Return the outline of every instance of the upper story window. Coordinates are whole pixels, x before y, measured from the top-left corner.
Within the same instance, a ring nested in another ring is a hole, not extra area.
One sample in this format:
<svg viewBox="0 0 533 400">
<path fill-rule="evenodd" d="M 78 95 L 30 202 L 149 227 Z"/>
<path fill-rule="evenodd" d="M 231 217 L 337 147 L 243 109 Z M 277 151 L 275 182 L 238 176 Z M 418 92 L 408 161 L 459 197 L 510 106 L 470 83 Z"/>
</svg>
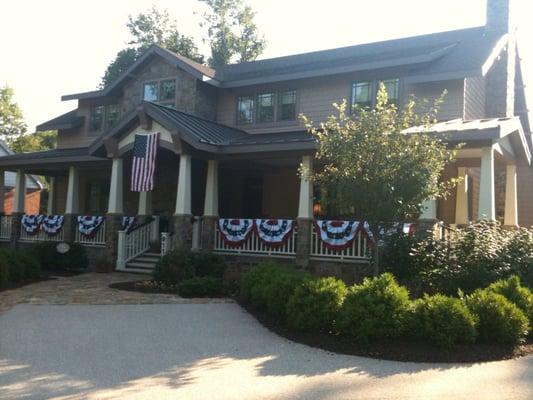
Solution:
<svg viewBox="0 0 533 400">
<path fill-rule="evenodd" d="M 383 83 L 388 96 L 388 102 L 397 106 L 399 105 L 399 78 L 394 78 L 381 81 L 364 81 L 354 82 L 352 85 L 352 107 L 357 106 L 361 108 L 370 107 L 374 106 L 376 99 L 374 93 L 377 93 L 378 87 L 378 82 Z"/>
<path fill-rule="evenodd" d="M 357 82 L 352 85 L 352 106 L 367 107 L 372 107 L 372 81 L 367 81 L 365 82 Z"/>
<path fill-rule="evenodd" d="M 237 103 L 237 124 L 249 124 L 253 123 L 254 99 L 250 96 L 244 96 L 238 98 Z"/>
<path fill-rule="evenodd" d="M 112 126 L 118 121 L 120 113 L 120 108 L 118 104 L 114 104 L 110 105 L 107 105 L 105 111 L 105 127 L 106 129 Z"/>
<path fill-rule="evenodd" d="M 399 78 L 394 78 L 396 79 L 390 79 L 382 81 L 385 86 L 386 91 L 388 96 L 388 102 L 397 106 L 399 105 Z"/>
<path fill-rule="evenodd" d="M 278 120 L 282 121 L 295 120 L 296 118 L 296 91 L 286 91 L 279 94 L 280 98 L 279 103 L 279 113 Z"/>
<path fill-rule="evenodd" d="M 257 122 L 274 122 L 275 95 L 274 93 L 266 93 L 257 95 Z"/>
<path fill-rule="evenodd" d="M 89 124 L 89 132 L 99 131 L 103 129 L 106 129 L 112 126 L 119 120 L 120 114 L 120 106 L 116 104 L 105 105 L 100 105 L 91 107 L 90 113 Z"/>
<path fill-rule="evenodd" d="M 89 131 L 97 131 L 101 129 L 103 121 L 104 115 L 104 106 L 100 105 L 99 106 L 95 106 L 91 107 L 90 114 L 89 127 Z"/>
<path fill-rule="evenodd" d="M 153 102 L 163 103 L 174 104 L 176 93 L 176 82 L 173 78 L 164 80 L 149 82 L 144 83 L 143 88 L 143 100 Z"/>
</svg>

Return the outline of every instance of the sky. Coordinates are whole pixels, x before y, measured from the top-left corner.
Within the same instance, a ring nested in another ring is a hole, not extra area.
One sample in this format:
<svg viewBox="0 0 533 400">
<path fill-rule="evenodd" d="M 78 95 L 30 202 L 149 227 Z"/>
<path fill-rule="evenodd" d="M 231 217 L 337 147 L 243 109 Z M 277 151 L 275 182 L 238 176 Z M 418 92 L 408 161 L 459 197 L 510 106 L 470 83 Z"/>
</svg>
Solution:
<svg viewBox="0 0 533 400">
<path fill-rule="evenodd" d="M 202 52 L 208 56 L 208 48 L 203 42 L 205 34 L 199 24 L 204 7 L 196 0 L 82 0 L 2 0 L 0 4 L 0 85 L 9 85 L 15 90 L 15 98 L 22 110 L 30 132 L 37 125 L 77 107 L 75 101 L 61 102 L 61 95 L 93 90 L 97 87 L 106 68 L 117 52 L 125 46 L 129 38 L 126 23 L 129 16 L 147 10 L 153 5 L 160 9 L 165 8 L 176 18 L 180 32 L 194 37 Z M 246 0 L 256 12 L 256 23 L 268 42 L 266 50 L 260 58 L 267 58 L 369 42 L 483 25 L 485 21 L 485 0 L 329 0 L 325 1 L 307 0 Z M 516 0 L 519 9 L 517 22 L 520 36 L 527 39 L 533 37 L 533 27 L 527 19 L 533 6 L 527 4 L 527 0 Z M 522 40 L 521 53 L 526 66 L 526 85 L 528 80 L 527 65 L 533 65 L 533 44 Z"/>
</svg>

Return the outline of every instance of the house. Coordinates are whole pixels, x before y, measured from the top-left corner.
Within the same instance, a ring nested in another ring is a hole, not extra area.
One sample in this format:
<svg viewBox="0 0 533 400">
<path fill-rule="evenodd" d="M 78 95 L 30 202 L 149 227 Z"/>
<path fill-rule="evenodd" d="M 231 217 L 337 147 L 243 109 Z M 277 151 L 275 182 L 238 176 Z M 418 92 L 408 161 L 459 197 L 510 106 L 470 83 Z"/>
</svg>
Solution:
<svg viewBox="0 0 533 400">
<path fill-rule="evenodd" d="M 27 175 L 25 179 L 26 183 L 25 206 L 25 213 L 30 214 L 38 214 L 40 210 L 41 194 L 44 187 L 38 177 L 31 175 Z M 16 182 L 16 173 L 9 171 L 5 171 L 3 178 L 0 175 L 0 188 L 3 194 L 3 203 L 0 203 L 0 206 L 3 206 L 2 212 L 6 214 L 12 214 Z M 14 154 L 7 144 L 2 140 L 0 140 L 0 157 Z"/>
<path fill-rule="evenodd" d="M 160 241 L 163 253 L 174 245 L 200 247 L 229 254 L 274 256 L 292 258 L 304 265 L 319 261 L 365 261 L 368 241 L 359 233 L 348 248 L 336 251 L 326 247 L 313 226 L 313 184 L 297 176 L 300 163 L 312 167 L 316 144 L 297 117 L 302 112 L 318 123 L 333 112 L 332 104 L 346 98 L 353 104 L 373 105 L 379 81 L 385 84 L 390 100 L 401 105 L 410 94 L 430 99 L 438 97 L 445 88 L 448 92 L 432 134 L 445 136 L 450 144 L 465 143 L 455 163 L 447 167 L 444 175 L 465 177 L 452 198 L 427 201 L 423 221 L 443 221 L 447 224 L 463 224 L 481 217 L 500 220 L 506 225 L 533 225 L 533 169 L 531 165 L 532 139 L 518 46 L 514 33 L 511 0 L 487 0 L 487 25 L 471 28 L 229 65 L 215 70 L 154 45 L 112 84 L 102 90 L 64 95 L 62 101 L 75 101 L 78 107 L 39 126 L 39 130 L 58 129 L 57 150 L 1 157 L 0 168 L 17 173 L 17 191 L 22 185 L 24 172 L 51 177 L 51 198 L 48 213 L 65 215 L 62 234 L 47 239 L 73 240 L 101 249 L 121 269 L 143 270 L 154 256 L 147 253 L 153 241 Z M 130 191 L 133 146 L 136 133 L 160 133 L 154 191 L 136 193 Z M 269 246 L 247 231 L 252 218 L 297 220 L 297 225 L 282 246 Z M 24 237 L 19 218 L 24 209 L 24 197 L 18 196 L 13 208 L 11 233 L 0 236 L 14 243 L 46 239 L 42 236 Z M 245 237 L 241 244 L 221 241 L 219 217 L 230 217 Z M 98 220 L 99 234 L 81 235 L 76 224 L 76 215 L 106 216 Z M 123 216 L 138 216 L 138 224 L 130 231 L 122 226 Z"/>
</svg>

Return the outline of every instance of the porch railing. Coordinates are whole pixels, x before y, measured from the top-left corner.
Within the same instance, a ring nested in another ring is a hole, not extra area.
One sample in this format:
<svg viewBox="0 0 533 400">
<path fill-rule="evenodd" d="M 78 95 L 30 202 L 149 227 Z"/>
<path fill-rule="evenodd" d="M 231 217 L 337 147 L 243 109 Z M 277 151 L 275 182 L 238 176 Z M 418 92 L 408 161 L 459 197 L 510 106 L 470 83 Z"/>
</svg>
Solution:
<svg viewBox="0 0 533 400">
<path fill-rule="evenodd" d="M 11 239 L 12 229 L 12 216 L 10 215 L 3 215 L 1 216 L 0 217 L 0 240 L 3 241 L 8 241 Z"/>
<path fill-rule="evenodd" d="M 170 252 L 175 248 L 174 233 L 172 232 L 165 232 L 161 233 L 161 254 L 162 256 Z"/>
<path fill-rule="evenodd" d="M 62 228 L 57 234 L 53 235 L 48 235 L 45 231 L 41 229 L 35 234 L 28 234 L 25 229 L 21 226 L 20 233 L 20 242 L 47 241 L 64 241 L 64 232 Z"/>
<path fill-rule="evenodd" d="M 117 269 L 121 269 L 125 268 L 127 262 L 149 250 L 151 242 L 153 238 L 154 232 L 157 228 L 158 224 L 157 218 L 153 218 L 148 221 L 135 227 L 128 232 L 124 231 L 118 231 L 118 244 L 117 265 Z"/>
<path fill-rule="evenodd" d="M 220 253 L 247 255 L 266 255 L 274 257 L 287 258 L 292 258 L 296 256 L 297 228 L 294 229 L 286 242 L 278 247 L 273 247 L 265 245 L 255 234 L 251 234 L 246 241 L 237 247 L 232 247 L 222 240 L 219 230 L 218 223 L 215 228 L 214 251 Z"/>
<path fill-rule="evenodd" d="M 370 257 L 370 250 L 366 236 L 360 231 L 358 232 L 351 245 L 345 249 L 340 251 L 336 251 L 328 249 L 321 240 L 314 227 L 312 227 L 310 257 L 312 259 L 329 259 L 333 261 L 345 260 L 347 261 L 362 260 L 367 261 Z"/>
<path fill-rule="evenodd" d="M 90 236 L 86 236 L 80 233 L 77 224 L 75 231 L 75 242 L 88 246 L 104 246 L 106 243 L 106 223 L 105 218 L 98 230 L 94 235 Z"/>
</svg>

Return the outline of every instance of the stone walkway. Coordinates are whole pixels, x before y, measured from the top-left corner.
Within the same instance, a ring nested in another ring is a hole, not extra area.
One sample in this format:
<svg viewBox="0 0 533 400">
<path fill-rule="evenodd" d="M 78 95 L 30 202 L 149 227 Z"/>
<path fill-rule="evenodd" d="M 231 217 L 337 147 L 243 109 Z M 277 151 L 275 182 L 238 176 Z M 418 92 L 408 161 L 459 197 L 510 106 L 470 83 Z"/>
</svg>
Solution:
<svg viewBox="0 0 533 400">
<path fill-rule="evenodd" d="M 118 273 L 101 274 L 97 273 L 88 273 L 69 277 L 54 277 L 54 279 L 27 285 L 20 288 L 0 292 L 0 315 L 17 304 L 52 305 L 79 305 L 83 304 L 96 305 L 123 304 L 166 304 L 228 302 L 233 302 L 229 299 L 184 299 L 177 295 L 161 294 L 149 294 L 132 292 L 108 288 L 113 283 L 148 279 L 148 277 L 136 274 Z"/>
</svg>

